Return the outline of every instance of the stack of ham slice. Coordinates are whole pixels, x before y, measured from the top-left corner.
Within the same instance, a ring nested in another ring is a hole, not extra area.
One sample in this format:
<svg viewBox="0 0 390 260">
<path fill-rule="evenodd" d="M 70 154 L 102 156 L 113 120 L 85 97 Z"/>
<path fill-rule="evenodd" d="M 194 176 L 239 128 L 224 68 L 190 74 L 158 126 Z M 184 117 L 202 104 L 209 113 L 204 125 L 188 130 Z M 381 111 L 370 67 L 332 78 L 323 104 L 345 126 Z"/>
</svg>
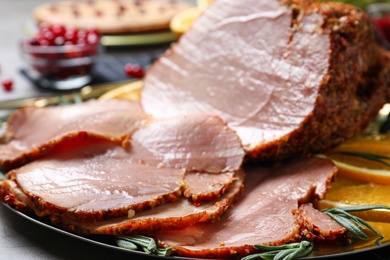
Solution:
<svg viewBox="0 0 390 260">
<path fill-rule="evenodd" d="M 49 108 L 22 108 L 11 117 L 0 147 L 0 167 L 8 171 L 6 179 L 0 183 L 0 199 L 19 210 L 49 218 L 53 224 L 75 233 L 111 235 L 142 234 L 154 237 L 163 246 L 171 246 L 175 255 L 206 258 L 238 258 L 255 252 L 254 244 L 277 245 L 306 239 L 312 241 L 337 238 L 345 233 L 345 229 L 327 216 L 312 207 L 311 201 L 324 198 L 330 183 L 336 173 L 336 168 L 330 161 L 306 155 L 329 147 L 360 132 L 376 114 L 388 97 L 390 77 L 387 53 L 376 44 L 368 16 L 349 5 L 332 3 L 320 4 L 305 0 L 216 0 L 195 23 L 191 30 L 161 58 L 155 63 L 145 78 L 140 103 L 122 100 L 92 101 L 83 104 Z M 272 166 L 259 165 L 261 161 L 278 162 Z M 306 156 L 289 161 L 284 159 L 304 154 Z"/>
</svg>

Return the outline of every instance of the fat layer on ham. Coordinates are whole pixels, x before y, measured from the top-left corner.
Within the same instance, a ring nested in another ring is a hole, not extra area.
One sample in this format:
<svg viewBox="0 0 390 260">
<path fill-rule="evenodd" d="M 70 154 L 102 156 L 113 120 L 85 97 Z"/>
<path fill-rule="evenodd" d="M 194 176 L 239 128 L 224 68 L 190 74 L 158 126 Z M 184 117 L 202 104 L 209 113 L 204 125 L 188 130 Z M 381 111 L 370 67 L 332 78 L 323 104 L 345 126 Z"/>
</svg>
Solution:
<svg viewBox="0 0 390 260">
<path fill-rule="evenodd" d="M 0 144 L 0 168 L 7 170 L 18 167 L 44 155 L 50 151 L 56 144 L 69 142 L 69 140 L 89 135 L 119 141 L 126 135 L 130 135 L 147 121 L 147 117 L 142 111 L 138 102 L 133 102 L 125 100 L 114 100 L 100 101 L 92 100 L 84 103 L 63 106 L 39 108 L 37 107 L 25 107 L 15 112 L 8 121 L 7 131 L 3 137 L 3 144 Z"/>
<path fill-rule="evenodd" d="M 317 229 L 324 229 L 323 234 L 333 234 L 326 236 L 328 238 L 343 234 L 346 230 L 322 212 L 314 210 L 315 214 L 306 213 L 306 223 L 296 216 L 300 204 L 304 204 L 314 199 L 323 198 L 330 183 L 336 171 L 335 167 L 329 160 L 317 158 L 309 158 L 275 167 L 266 168 L 256 167 L 248 171 L 243 194 L 234 206 L 229 209 L 218 222 L 212 224 L 208 223 L 200 223 L 182 230 L 161 231 L 155 235 L 165 246 L 172 246 L 176 255 L 204 258 L 228 258 L 241 257 L 254 252 L 253 244 L 278 245 L 298 241 L 303 237 L 311 239 L 305 235 L 314 228 L 308 224 L 316 225 Z M 306 208 L 310 206 L 305 206 L 306 212 L 311 212 Z M 327 222 L 320 226 L 322 221 Z M 314 215 L 317 218 L 309 218 Z"/>
</svg>

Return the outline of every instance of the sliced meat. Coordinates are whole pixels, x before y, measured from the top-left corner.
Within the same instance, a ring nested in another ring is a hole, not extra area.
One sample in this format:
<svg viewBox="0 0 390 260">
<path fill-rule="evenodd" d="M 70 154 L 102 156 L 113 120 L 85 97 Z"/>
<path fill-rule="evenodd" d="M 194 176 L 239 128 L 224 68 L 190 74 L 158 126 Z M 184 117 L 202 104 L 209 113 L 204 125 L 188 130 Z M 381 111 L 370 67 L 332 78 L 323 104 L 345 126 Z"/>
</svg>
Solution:
<svg viewBox="0 0 390 260">
<path fill-rule="evenodd" d="M 32 213 L 33 211 L 32 209 L 33 205 L 30 199 L 23 192 L 17 185 L 14 181 L 8 180 L 3 180 L 0 184 L 0 201 L 2 201 L 19 211 L 28 213 Z"/>
<path fill-rule="evenodd" d="M 227 127 L 225 122 L 215 116 L 197 114 L 193 116 L 181 116 L 173 118 L 150 120 L 119 144 L 103 137 L 89 136 L 78 136 L 56 144 L 46 156 L 9 172 L 6 176 L 15 182 L 32 203 L 32 207 L 38 216 L 49 216 L 54 220 L 61 217 L 87 221 L 95 221 L 120 216 L 128 216 L 129 212 L 137 212 L 176 200 L 182 195 L 197 205 L 203 202 L 215 199 L 223 195 L 237 177 L 236 174 L 241 168 L 244 152 L 240 142 L 234 131 Z M 3 200 L 9 194 L 2 192 Z M 211 158 L 217 163 L 212 165 Z M 207 183 L 203 182 L 207 176 Z"/>
<path fill-rule="evenodd" d="M 188 171 L 202 171 L 210 173 L 217 173 L 229 171 L 234 171 L 241 167 L 244 153 L 241 143 L 235 132 L 223 121 L 217 116 L 202 114 L 191 114 L 160 119 L 155 118 L 152 123 L 134 133 L 131 138 L 131 145 L 139 160 L 146 162 L 151 165 L 162 167 L 179 168 L 184 168 Z"/>
<path fill-rule="evenodd" d="M 0 168 L 7 170 L 18 167 L 44 155 L 57 144 L 66 142 L 78 136 L 97 136 L 119 141 L 125 136 L 131 134 L 145 122 L 147 118 L 140 108 L 139 103 L 123 100 L 116 100 L 98 101 L 92 100 L 84 103 L 54 107 L 36 108 L 38 107 L 26 107 L 19 110 L 12 115 L 9 120 L 4 144 L 0 144 Z"/>
<path fill-rule="evenodd" d="M 53 221 L 54 223 L 65 229 L 78 233 L 87 234 L 125 235 L 126 234 L 140 233 L 150 235 L 159 230 L 172 229 L 182 229 L 200 222 L 216 222 L 220 217 L 229 207 L 242 191 L 244 178 L 243 172 L 240 172 L 232 185 L 227 192 L 217 200 L 210 202 L 203 203 L 199 205 L 195 206 L 186 199 L 182 198 L 172 203 L 168 203 L 142 212 L 136 213 L 131 211 L 128 216 L 113 218 L 103 221 L 97 221 L 89 222 L 72 219 L 64 216 Z"/>
<path fill-rule="evenodd" d="M 178 199 L 181 194 L 181 184 L 184 173 L 184 169 L 159 168 L 143 164 L 134 163 L 130 153 L 115 143 L 102 140 L 81 149 L 74 149 L 67 152 L 58 153 L 53 156 L 34 161 L 18 169 L 8 173 L 8 177 L 16 183 L 32 202 L 35 213 L 39 216 L 46 216 L 57 217 L 63 214 L 71 218 L 90 220 L 96 220 L 114 216 L 127 216 L 129 210 L 138 211 L 147 208 L 151 208 L 157 205 Z"/>
<path fill-rule="evenodd" d="M 311 203 L 306 204 L 302 204 L 296 212 L 296 218 L 301 222 L 301 226 L 306 228 L 302 232 L 305 238 L 313 240 L 334 239 L 345 233 L 345 228 L 335 221 L 328 215 L 321 212 L 315 209 Z"/>
<path fill-rule="evenodd" d="M 129 141 L 131 142 L 132 151 L 136 159 L 146 164 L 161 167 L 186 169 L 185 186 L 184 196 L 195 202 L 214 199 L 220 195 L 232 182 L 236 171 L 241 167 L 245 153 L 237 134 L 222 121 L 219 117 L 202 114 L 193 114 L 165 119 L 154 119 L 152 123 L 134 133 Z"/>
<path fill-rule="evenodd" d="M 211 201 L 223 194 L 224 194 L 231 184 L 236 178 L 236 171 L 229 172 L 220 173 L 190 172 L 186 172 L 184 179 L 184 185 L 185 185 L 183 194 L 186 198 L 195 203 L 201 203 L 205 201 Z"/>
<path fill-rule="evenodd" d="M 201 15 L 188 32 L 153 65 L 146 75 L 141 95 L 141 103 L 146 113 L 159 117 L 198 112 L 204 112 L 218 115 L 237 131 L 249 158 L 262 161 L 274 161 L 311 152 L 317 152 L 338 144 L 362 131 L 375 116 L 388 98 L 390 81 L 389 55 L 375 41 L 369 17 L 354 6 L 336 3 L 315 3 L 305 0 L 280 1 L 276 0 L 221 0 L 214 3 Z"/>
<path fill-rule="evenodd" d="M 253 244 L 276 245 L 297 241 L 303 237 L 308 226 L 303 226 L 301 221 L 294 214 L 298 209 L 299 203 L 306 203 L 315 198 L 325 196 L 327 188 L 336 171 L 335 166 L 328 160 L 313 157 L 275 167 L 267 168 L 254 167 L 248 171 L 245 183 L 245 189 L 243 195 L 218 222 L 212 224 L 208 223 L 200 223 L 182 230 L 161 231 L 156 234 L 156 238 L 160 240 L 161 244 L 167 246 L 172 246 L 175 254 L 187 257 L 210 258 L 238 258 L 254 252 Z M 327 215 L 321 214 L 328 221 Z M 312 222 L 318 224 L 318 219 Z"/>
</svg>

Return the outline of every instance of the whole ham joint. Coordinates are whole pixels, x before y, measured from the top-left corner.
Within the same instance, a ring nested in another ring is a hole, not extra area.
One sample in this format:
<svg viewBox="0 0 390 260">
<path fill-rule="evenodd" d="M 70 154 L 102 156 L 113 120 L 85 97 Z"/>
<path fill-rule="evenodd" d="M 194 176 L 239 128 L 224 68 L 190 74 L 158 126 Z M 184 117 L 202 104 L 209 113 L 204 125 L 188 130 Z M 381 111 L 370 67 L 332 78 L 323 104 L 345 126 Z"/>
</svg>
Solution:
<svg viewBox="0 0 390 260">
<path fill-rule="evenodd" d="M 242 141 L 248 157 L 258 161 L 275 161 L 303 154 L 322 151 L 360 133 L 376 116 L 380 108 L 389 100 L 390 78 L 389 54 L 375 42 L 373 27 L 368 15 L 353 6 L 339 3 L 317 3 L 309 0 L 217 0 L 196 20 L 188 32 L 161 57 L 154 64 L 146 75 L 141 95 L 141 103 L 146 113 L 157 117 L 172 116 L 185 113 L 202 112 L 218 115 L 236 130 Z"/>
</svg>

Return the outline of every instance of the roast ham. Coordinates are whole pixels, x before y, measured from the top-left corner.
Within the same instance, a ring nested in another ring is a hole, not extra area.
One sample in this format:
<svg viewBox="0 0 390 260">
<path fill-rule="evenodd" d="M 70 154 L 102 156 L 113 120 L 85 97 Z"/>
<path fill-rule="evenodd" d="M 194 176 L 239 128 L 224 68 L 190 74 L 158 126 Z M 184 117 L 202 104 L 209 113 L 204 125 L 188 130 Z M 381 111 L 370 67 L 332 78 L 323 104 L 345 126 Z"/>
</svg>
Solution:
<svg viewBox="0 0 390 260">
<path fill-rule="evenodd" d="M 161 57 L 153 65 L 145 77 L 141 95 L 142 106 L 146 113 L 157 117 L 172 116 L 200 111 L 218 115 L 236 130 L 242 141 L 248 157 L 258 161 L 276 161 L 302 154 L 322 151 L 360 133 L 376 116 L 378 111 L 388 100 L 390 77 L 389 54 L 375 42 L 373 27 L 368 16 L 354 6 L 337 3 L 318 3 L 308 0 L 217 0 L 197 19 L 188 32 Z"/>
<path fill-rule="evenodd" d="M 329 160 L 317 158 L 309 158 L 288 163 L 280 166 L 267 168 L 257 166 L 248 171 L 243 194 L 237 202 L 222 217 L 217 223 L 199 223 L 182 230 L 170 230 L 157 232 L 155 236 L 159 239 L 162 245 L 173 247 L 174 253 L 181 256 L 203 258 L 216 258 L 220 259 L 239 258 L 255 252 L 253 244 L 276 245 L 299 241 L 303 238 L 311 240 L 326 239 L 332 239 L 345 233 L 345 229 L 327 215 L 316 210 L 306 203 L 314 199 L 319 199 L 325 196 L 328 186 L 336 172 L 336 168 Z"/>
<path fill-rule="evenodd" d="M 137 234 L 153 236 L 161 246 L 172 247 L 174 255 L 203 258 L 239 258 L 257 251 L 253 244 L 278 245 L 307 239 L 311 241 L 335 239 L 347 231 L 328 216 L 313 208 L 311 202 L 325 197 L 329 184 L 336 173 L 336 167 L 328 160 L 306 155 L 329 148 L 362 131 L 390 96 L 389 86 L 390 78 L 389 55 L 374 41 L 374 33 L 368 16 L 352 6 L 336 3 L 316 3 L 310 0 L 216 0 L 200 17 L 185 35 L 154 63 L 146 75 L 141 95 L 141 104 L 124 100 L 92 101 L 76 105 L 47 108 L 28 107 L 19 110 L 11 117 L 0 147 L 0 168 L 8 170 L 7 179 L 0 182 L 0 200 L 22 211 L 29 211 L 41 217 L 48 217 L 53 224 L 75 233 L 112 235 Z M 273 162 L 271 167 L 260 162 Z"/>
</svg>

